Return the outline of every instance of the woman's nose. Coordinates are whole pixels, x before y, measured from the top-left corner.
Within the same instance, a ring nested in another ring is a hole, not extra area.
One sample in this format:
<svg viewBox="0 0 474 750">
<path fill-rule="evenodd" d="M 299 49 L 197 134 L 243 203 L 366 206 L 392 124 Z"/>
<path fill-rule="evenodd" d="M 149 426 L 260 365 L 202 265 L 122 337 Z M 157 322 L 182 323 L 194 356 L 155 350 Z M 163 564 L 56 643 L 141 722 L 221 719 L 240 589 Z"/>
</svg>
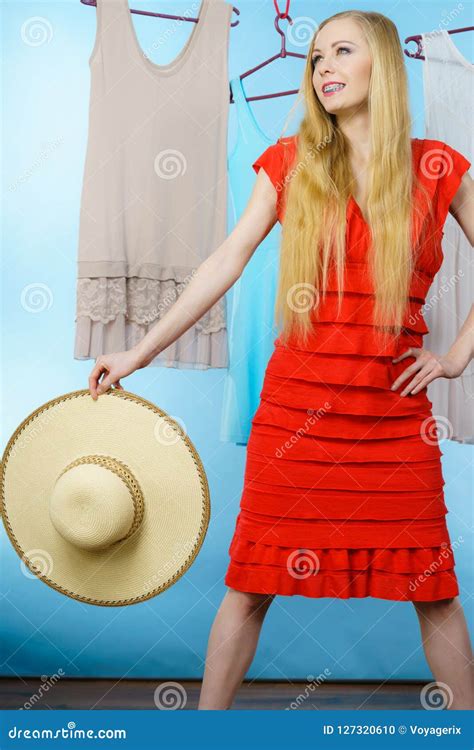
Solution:
<svg viewBox="0 0 474 750">
<path fill-rule="evenodd" d="M 331 62 L 330 60 L 326 60 L 320 63 L 319 72 L 322 78 L 325 74 L 329 73 L 333 73 L 334 71 L 334 67 Z"/>
</svg>

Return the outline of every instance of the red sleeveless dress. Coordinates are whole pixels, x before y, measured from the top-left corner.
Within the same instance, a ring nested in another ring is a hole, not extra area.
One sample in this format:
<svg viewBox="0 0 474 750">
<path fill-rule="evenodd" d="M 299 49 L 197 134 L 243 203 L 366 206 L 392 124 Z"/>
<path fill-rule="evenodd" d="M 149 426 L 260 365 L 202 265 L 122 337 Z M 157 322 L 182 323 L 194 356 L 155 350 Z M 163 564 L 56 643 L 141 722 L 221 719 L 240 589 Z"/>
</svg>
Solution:
<svg viewBox="0 0 474 750">
<path fill-rule="evenodd" d="M 229 547 L 230 562 L 225 577 L 225 585 L 246 592 L 317 597 L 374 597 L 393 600 L 438 600 L 459 594 L 454 558 L 447 526 L 438 434 L 425 388 L 411 397 L 398 395 L 411 378 L 395 391 L 389 389 L 399 374 L 416 359 L 411 356 L 394 365 L 391 360 L 411 346 L 422 347 L 427 328 L 421 312 L 428 290 L 442 260 L 441 239 L 449 205 L 470 162 L 450 146 L 434 139 L 412 139 L 413 166 L 427 191 L 435 212 L 435 223 L 426 234 L 416 264 L 403 331 L 397 343 L 381 353 L 372 335 L 373 290 L 367 265 L 368 227 L 354 198 L 348 202 L 346 231 L 347 259 L 342 310 L 337 318 L 337 283 L 332 278 L 307 347 L 296 341 L 285 347 L 277 340 L 266 370 L 258 408 L 253 419 L 247 449 L 243 489 L 234 534 Z M 296 150 L 296 135 L 273 143 L 252 165 L 256 172 L 263 166 L 277 190 L 277 212 L 280 223 L 284 219 L 285 189 Z M 420 211 L 421 217 L 414 225 L 416 236 L 429 219 L 427 212 Z M 423 206 L 421 193 L 414 189 L 414 201 Z"/>
</svg>

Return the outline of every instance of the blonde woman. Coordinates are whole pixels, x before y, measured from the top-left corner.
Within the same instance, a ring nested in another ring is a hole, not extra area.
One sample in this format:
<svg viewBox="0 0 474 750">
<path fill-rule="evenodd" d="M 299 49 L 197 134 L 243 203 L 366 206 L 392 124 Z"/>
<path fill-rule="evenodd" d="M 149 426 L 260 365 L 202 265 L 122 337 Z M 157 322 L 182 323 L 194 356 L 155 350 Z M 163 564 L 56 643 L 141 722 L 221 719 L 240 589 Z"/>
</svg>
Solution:
<svg viewBox="0 0 474 750">
<path fill-rule="evenodd" d="M 306 108 L 297 136 L 278 139 L 253 165 L 258 174 L 251 199 L 235 229 L 202 265 L 174 305 L 134 349 L 99 357 L 88 381 L 93 399 L 112 385 L 121 388 L 120 379 L 147 364 L 188 329 L 235 283 L 255 250 L 278 219 L 282 224 L 281 257 L 276 309 L 281 331 L 270 360 L 248 443 L 244 487 L 225 579 L 228 589 L 212 626 L 199 709 L 227 709 L 252 661 L 265 614 L 276 594 L 315 597 L 368 597 L 412 601 L 418 616 L 426 657 L 436 680 L 446 683 L 452 695 L 451 710 L 473 707 L 471 650 L 454 567 L 454 557 L 447 527 L 439 447 L 425 386 L 434 379 L 458 377 L 474 355 L 474 316 L 472 311 L 448 352 L 434 353 L 423 349 L 423 336 L 427 331 L 421 308 L 434 275 L 440 267 L 442 227 L 449 209 L 470 241 L 474 243 L 474 196 L 467 158 L 442 141 L 411 138 L 406 73 L 396 25 L 379 13 L 348 11 L 334 15 L 321 23 L 310 45 L 302 84 Z"/>
</svg>

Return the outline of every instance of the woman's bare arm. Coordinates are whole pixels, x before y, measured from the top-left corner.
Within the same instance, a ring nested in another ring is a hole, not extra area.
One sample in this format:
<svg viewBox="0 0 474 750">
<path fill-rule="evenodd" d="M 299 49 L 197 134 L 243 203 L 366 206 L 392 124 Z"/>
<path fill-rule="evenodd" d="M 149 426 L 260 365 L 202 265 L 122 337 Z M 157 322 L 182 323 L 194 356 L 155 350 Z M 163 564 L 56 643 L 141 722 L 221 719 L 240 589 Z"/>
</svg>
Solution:
<svg viewBox="0 0 474 750">
<path fill-rule="evenodd" d="M 470 244 L 474 246 L 474 182 L 467 171 L 463 176 L 460 184 L 453 198 L 449 207 L 449 211 L 458 223 L 464 233 Z"/>
<path fill-rule="evenodd" d="M 89 378 L 89 389 L 94 399 L 112 384 L 120 386 L 119 378 L 149 364 L 155 356 L 176 340 L 208 311 L 238 279 L 258 246 L 267 235 L 277 221 L 276 207 L 277 192 L 265 171 L 261 169 L 258 173 L 252 193 L 243 213 L 235 227 L 222 244 L 200 265 L 179 297 L 165 314 L 136 346 L 128 351 L 99 356 Z M 107 373 L 99 385 L 99 378 L 103 372 Z"/>
</svg>

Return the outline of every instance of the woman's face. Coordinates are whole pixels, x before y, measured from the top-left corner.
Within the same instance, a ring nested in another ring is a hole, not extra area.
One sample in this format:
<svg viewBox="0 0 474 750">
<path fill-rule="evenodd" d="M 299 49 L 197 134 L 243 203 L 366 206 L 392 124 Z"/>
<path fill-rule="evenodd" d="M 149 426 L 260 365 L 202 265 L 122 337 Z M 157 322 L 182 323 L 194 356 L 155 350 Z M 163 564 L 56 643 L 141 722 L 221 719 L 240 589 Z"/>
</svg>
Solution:
<svg viewBox="0 0 474 750">
<path fill-rule="evenodd" d="M 367 105 L 371 67 L 371 60 L 368 46 L 360 26 L 351 18 L 332 20 L 317 32 L 311 54 L 314 65 L 313 84 L 317 97 L 328 113 L 336 115 L 349 112 Z M 331 83 L 344 85 L 340 86 L 327 86 Z"/>
</svg>

